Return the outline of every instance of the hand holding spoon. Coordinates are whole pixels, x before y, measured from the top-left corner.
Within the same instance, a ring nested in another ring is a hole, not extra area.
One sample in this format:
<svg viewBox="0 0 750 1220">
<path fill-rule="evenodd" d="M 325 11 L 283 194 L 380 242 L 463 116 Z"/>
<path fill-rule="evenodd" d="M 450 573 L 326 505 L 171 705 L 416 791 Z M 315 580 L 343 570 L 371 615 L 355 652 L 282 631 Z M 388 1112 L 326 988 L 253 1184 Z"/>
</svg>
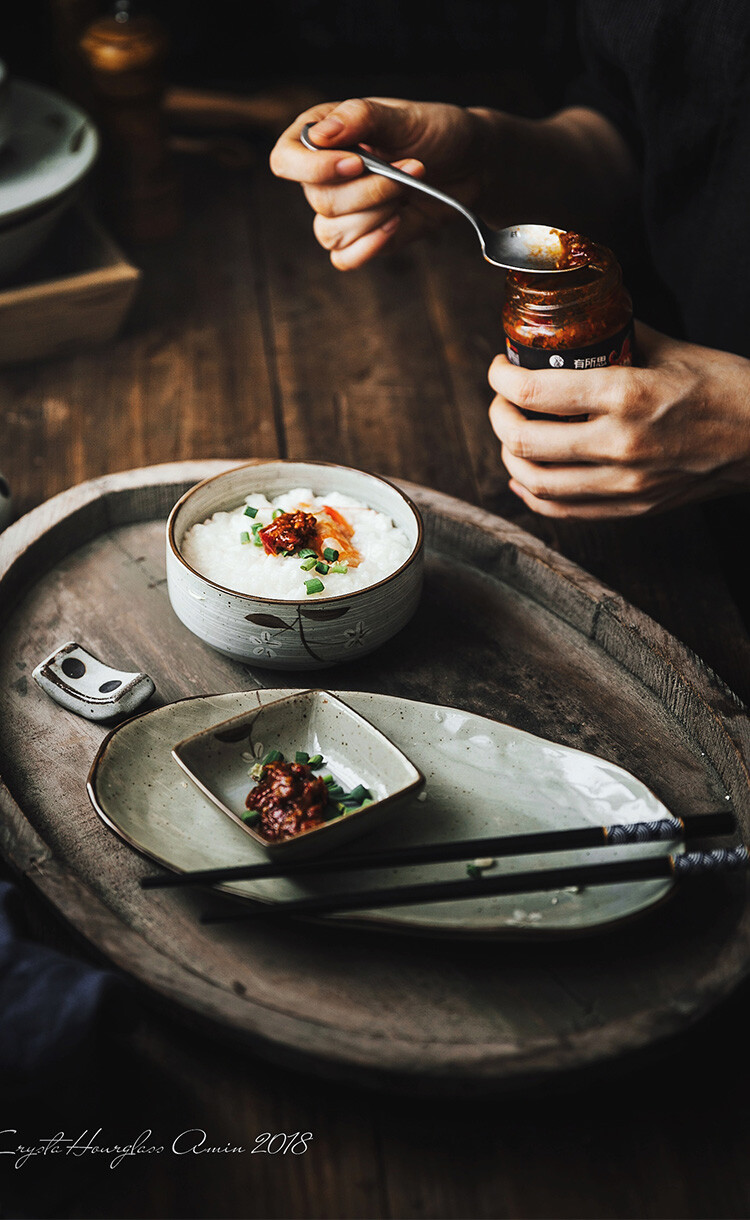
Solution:
<svg viewBox="0 0 750 1220">
<path fill-rule="evenodd" d="M 547 274 L 573 270 L 585 265 L 589 257 L 585 241 L 577 235 L 544 225 L 536 224 L 515 225 L 501 230 L 492 229 L 471 211 L 451 196 L 381 159 L 359 145 L 345 148 L 336 148 L 337 152 L 354 154 L 360 157 L 367 169 L 432 197 L 460 212 L 473 226 L 478 236 L 485 259 L 492 264 L 507 270 Z M 315 151 L 331 151 L 314 144 L 309 136 L 309 129 L 315 124 L 309 123 L 302 130 L 299 138 L 306 148 Z"/>
</svg>

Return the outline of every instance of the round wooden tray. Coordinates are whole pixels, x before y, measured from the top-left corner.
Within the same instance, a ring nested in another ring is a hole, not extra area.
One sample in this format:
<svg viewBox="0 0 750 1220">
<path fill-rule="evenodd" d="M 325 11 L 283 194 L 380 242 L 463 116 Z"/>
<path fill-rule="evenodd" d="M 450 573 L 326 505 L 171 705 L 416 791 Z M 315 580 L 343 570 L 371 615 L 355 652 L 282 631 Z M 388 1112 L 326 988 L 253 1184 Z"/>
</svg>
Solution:
<svg viewBox="0 0 750 1220">
<path fill-rule="evenodd" d="M 198 924 L 207 899 L 199 892 L 141 891 L 137 880 L 153 866 L 101 824 L 85 795 L 86 775 L 107 728 L 78 718 L 52 703 L 30 678 L 33 667 L 57 646 L 74 638 L 113 666 L 150 673 L 157 686 L 153 706 L 189 696 L 267 686 L 308 687 L 311 675 L 250 669 L 216 655 L 188 632 L 171 612 L 164 576 L 164 522 L 173 502 L 192 484 L 237 462 L 182 462 L 112 475 L 75 487 L 29 513 L 0 537 L 0 772 L 0 845 L 4 854 L 101 953 L 175 1010 L 286 1064 L 373 1084 L 462 1090 L 481 1089 L 590 1064 L 646 1045 L 686 1027 L 733 989 L 750 964 L 750 909 L 745 876 L 697 881 L 638 919 L 608 931 L 552 943 L 468 943 L 308 924 L 285 927 Z M 741 704 L 701 662 L 657 625 L 581 570 L 508 523 L 448 497 L 404 483 L 424 514 L 429 555 L 424 599 L 414 620 L 388 647 L 315 677 L 339 689 L 383 692 L 461 707 L 607 758 L 635 773 L 678 815 L 732 807 L 748 839 L 750 724 Z"/>
</svg>

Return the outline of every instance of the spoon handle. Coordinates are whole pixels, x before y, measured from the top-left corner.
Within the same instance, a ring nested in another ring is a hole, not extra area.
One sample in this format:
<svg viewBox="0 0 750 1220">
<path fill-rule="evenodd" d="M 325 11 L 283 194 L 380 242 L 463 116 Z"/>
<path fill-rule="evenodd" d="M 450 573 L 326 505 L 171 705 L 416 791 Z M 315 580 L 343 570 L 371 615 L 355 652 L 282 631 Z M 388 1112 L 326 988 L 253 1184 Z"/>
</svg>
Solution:
<svg viewBox="0 0 750 1220">
<path fill-rule="evenodd" d="M 394 166 L 358 145 L 345 148 L 325 149 L 313 143 L 308 134 L 312 123 L 306 125 L 301 132 L 300 140 L 308 149 L 316 151 L 335 151 L 342 154 L 349 153 L 359 156 L 367 169 L 373 172 L 419 191 L 459 211 L 474 226 L 484 246 L 484 235 L 480 222 L 477 217 L 454 198 L 434 187 Z"/>
</svg>

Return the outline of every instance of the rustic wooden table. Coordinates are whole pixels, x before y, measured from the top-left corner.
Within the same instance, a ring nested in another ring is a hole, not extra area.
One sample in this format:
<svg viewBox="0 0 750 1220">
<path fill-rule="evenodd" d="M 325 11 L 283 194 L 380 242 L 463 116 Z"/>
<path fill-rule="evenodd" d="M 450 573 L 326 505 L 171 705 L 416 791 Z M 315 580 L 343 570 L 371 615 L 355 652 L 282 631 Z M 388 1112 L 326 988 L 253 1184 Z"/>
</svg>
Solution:
<svg viewBox="0 0 750 1220">
<path fill-rule="evenodd" d="M 750 698 L 750 641 L 732 593 L 726 543 L 741 505 L 688 509 L 644 521 L 579 525 L 534 519 L 510 493 L 487 418 L 486 368 L 500 343 L 501 279 L 488 272 L 469 233 L 459 229 L 353 275 L 337 274 L 312 238 L 308 210 L 298 188 L 271 178 L 264 140 L 248 144 L 247 163 L 228 165 L 202 155 L 182 154 L 185 218 L 174 239 L 131 251 L 144 279 L 125 330 L 114 343 L 62 359 L 4 370 L 0 376 L 0 463 L 22 512 L 80 481 L 112 471 L 189 458 L 287 457 L 335 460 L 436 488 L 510 518 L 595 574 L 696 651 L 743 699 Z M 149 1129 L 158 1144 L 189 1128 L 204 1130 L 211 1146 L 250 1145 L 259 1132 L 313 1132 L 309 1152 L 294 1158 L 224 1154 L 134 1157 L 114 1171 L 87 1161 L 45 1162 L 34 1177 L 6 1176 L 2 1215 L 78 1217 L 722 1217 L 750 1215 L 748 1086 L 750 1078 L 743 1038 L 750 988 L 744 985 L 725 1005 L 680 1039 L 588 1077 L 558 1077 L 543 1086 L 476 1099 L 395 1096 L 312 1079 L 230 1050 L 155 1007 L 139 1005 L 125 1033 L 91 1050 L 89 1068 L 74 1090 L 44 1089 L 1 1117 L 6 1128 L 44 1119 L 44 1134 L 98 1129 L 123 1140 Z M 84 959 L 90 953 L 28 892 L 28 911 L 38 937 Z"/>
</svg>

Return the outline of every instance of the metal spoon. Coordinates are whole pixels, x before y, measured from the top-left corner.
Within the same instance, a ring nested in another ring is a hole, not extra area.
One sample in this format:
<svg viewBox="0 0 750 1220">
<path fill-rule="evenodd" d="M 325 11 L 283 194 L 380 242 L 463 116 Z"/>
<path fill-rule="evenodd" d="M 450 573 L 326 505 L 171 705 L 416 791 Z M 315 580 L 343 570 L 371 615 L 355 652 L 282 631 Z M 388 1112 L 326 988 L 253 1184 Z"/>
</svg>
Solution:
<svg viewBox="0 0 750 1220">
<path fill-rule="evenodd" d="M 309 136 L 309 129 L 315 124 L 309 123 L 302 130 L 300 140 L 306 148 L 315 151 L 334 151 L 340 153 L 353 153 L 360 157 L 367 169 L 428 195 L 456 209 L 472 224 L 478 236 L 485 259 L 493 265 L 509 270 L 542 273 L 563 272 L 574 268 L 557 265 L 564 250 L 560 240 L 563 231 L 546 225 L 532 224 L 515 225 L 501 230 L 493 230 L 467 208 L 451 196 L 379 158 L 359 145 L 347 148 L 325 149 L 313 143 Z"/>
</svg>

